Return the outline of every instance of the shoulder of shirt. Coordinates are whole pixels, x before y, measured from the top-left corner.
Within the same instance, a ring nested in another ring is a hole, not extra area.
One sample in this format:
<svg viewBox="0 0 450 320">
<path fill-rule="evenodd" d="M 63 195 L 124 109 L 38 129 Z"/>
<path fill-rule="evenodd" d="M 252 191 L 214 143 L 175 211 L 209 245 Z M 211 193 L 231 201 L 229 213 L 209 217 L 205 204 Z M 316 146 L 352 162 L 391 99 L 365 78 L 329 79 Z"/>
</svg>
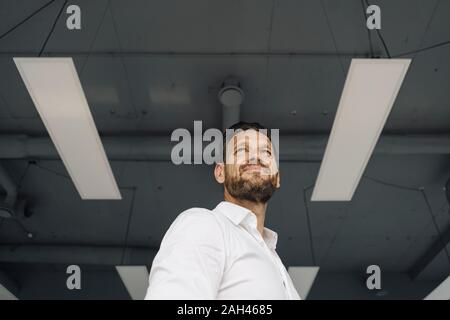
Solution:
<svg viewBox="0 0 450 320">
<path fill-rule="evenodd" d="M 216 213 L 212 210 L 204 208 L 193 207 L 182 212 L 178 215 L 172 224 L 174 228 L 178 228 L 182 226 L 190 225 L 193 229 L 197 227 L 202 230 L 216 231 L 219 229 L 223 232 L 223 223 Z"/>
<path fill-rule="evenodd" d="M 184 244 L 198 244 L 207 242 L 209 244 L 214 243 L 221 246 L 225 246 L 225 231 L 214 211 L 203 208 L 191 208 L 180 213 L 173 222 L 162 239 L 161 248 L 176 244 L 180 244 L 180 240 Z"/>
<path fill-rule="evenodd" d="M 178 215 L 175 221 L 180 220 L 187 220 L 185 219 L 192 220 L 190 219 L 197 220 L 202 220 L 206 222 L 210 221 L 212 222 L 216 220 L 214 216 L 214 212 L 211 210 L 205 208 L 193 207 L 182 212 Z"/>
</svg>

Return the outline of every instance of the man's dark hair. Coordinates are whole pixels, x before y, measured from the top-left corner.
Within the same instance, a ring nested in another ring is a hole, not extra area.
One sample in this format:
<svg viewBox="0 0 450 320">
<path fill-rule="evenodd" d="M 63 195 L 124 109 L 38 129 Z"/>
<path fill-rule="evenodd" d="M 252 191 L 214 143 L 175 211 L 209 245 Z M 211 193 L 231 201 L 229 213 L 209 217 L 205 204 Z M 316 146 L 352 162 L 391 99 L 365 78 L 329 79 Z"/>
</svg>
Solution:
<svg viewBox="0 0 450 320">
<path fill-rule="evenodd" d="M 227 137 L 226 130 L 234 130 L 234 133 L 238 133 L 240 130 L 245 131 L 251 129 L 256 131 L 263 130 L 265 130 L 261 132 L 265 133 L 269 140 L 270 141 L 271 141 L 271 137 L 270 130 L 268 129 L 264 126 L 257 122 L 252 122 L 252 123 L 241 121 L 239 121 L 231 126 L 227 129 L 223 130 L 222 134 L 223 136 L 223 146 L 222 150 L 223 157 L 223 161 L 225 161 L 226 157 L 226 147 L 228 142 L 234 135 L 228 137 L 229 139 L 227 142 Z"/>
</svg>

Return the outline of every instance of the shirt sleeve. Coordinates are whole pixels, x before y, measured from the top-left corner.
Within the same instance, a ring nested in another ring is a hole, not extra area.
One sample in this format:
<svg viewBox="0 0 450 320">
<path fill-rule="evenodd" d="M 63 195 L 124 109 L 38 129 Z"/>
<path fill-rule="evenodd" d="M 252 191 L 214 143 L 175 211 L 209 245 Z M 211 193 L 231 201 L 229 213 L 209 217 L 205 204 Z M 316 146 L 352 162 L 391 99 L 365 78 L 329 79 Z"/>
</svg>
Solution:
<svg viewBox="0 0 450 320">
<path fill-rule="evenodd" d="M 219 290 L 225 263 L 225 252 L 222 231 L 218 221 L 211 211 L 203 209 L 191 209 L 180 214 L 172 224 L 164 237 L 159 250 L 153 261 L 149 278 L 149 285 L 145 300 L 179 299 L 215 299 Z"/>
</svg>

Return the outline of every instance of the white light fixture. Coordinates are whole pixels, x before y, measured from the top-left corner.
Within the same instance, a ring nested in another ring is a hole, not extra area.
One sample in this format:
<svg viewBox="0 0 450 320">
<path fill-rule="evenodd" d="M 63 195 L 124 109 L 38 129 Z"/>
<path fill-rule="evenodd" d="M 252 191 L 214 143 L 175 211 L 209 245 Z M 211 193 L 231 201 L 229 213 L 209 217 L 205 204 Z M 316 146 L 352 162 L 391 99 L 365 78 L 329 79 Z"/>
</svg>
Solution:
<svg viewBox="0 0 450 320">
<path fill-rule="evenodd" d="M 18 298 L 7 289 L 1 284 L 0 285 L 0 301 L 3 300 L 18 300 Z"/>
<path fill-rule="evenodd" d="M 147 290 L 149 282 L 149 274 L 146 266 L 116 266 L 116 269 L 120 276 L 128 292 L 133 300 L 144 300 Z"/>
<path fill-rule="evenodd" d="M 427 296 L 423 299 L 426 300 L 450 300 L 450 276 L 443 282 L 434 290 Z"/>
<path fill-rule="evenodd" d="M 409 66 L 411 59 L 353 59 L 350 66 L 336 115 L 312 196 L 311 201 L 350 201 L 374 149 L 397 95 Z"/>
<path fill-rule="evenodd" d="M 288 272 L 296 289 L 298 292 L 301 299 L 304 300 L 306 299 L 308 295 L 320 268 L 315 266 L 309 267 L 303 267 L 291 266 L 288 268 Z"/>
<path fill-rule="evenodd" d="M 72 58 L 46 58 L 14 58 L 15 63 L 40 116 L 56 148 L 82 199 L 122 199 L 103 147 L 78 76 Z"/>
</svg>

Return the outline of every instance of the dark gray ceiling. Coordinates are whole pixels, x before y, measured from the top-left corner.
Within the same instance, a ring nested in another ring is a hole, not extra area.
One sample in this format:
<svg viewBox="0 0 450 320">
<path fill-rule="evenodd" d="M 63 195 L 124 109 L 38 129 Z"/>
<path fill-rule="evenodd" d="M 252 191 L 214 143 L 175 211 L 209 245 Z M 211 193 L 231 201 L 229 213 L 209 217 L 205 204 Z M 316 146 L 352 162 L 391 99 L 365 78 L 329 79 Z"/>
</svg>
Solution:
<svg viewBox="0 0 450 320">
<path fill-rule="evenodd" d="M 69 31 L 65 26 L 65 13 L 60 17 L 42 56 L 72 56 L 101 136 L 148 135 L 167 135 L 177 128 L 193 128 L 193 120 L 202 120 L 204 128 L 221 126 L 221 107 L 216 97 L 222 81 L 228 74 L 240 77 L 246 97 L 242 111 L 242 120 L 259 121 L 286 134 L 326 134 L 330 132 L 351 57 L 370 57 L 369 35 L 366 28 L 361 1 L 306 0 L 188 1 L 116 1 L 69 1 L 82 7 L 82 31 Z M 279 233 L 278 251 L 286 265 L 320 265 L 321 271 L 314 297 L 337 297 L 324 288 L 333 283 L 330 274 L 360 275 L 369 264 L 379 264 L 384 271 L 404 276 L 449 227 L 450 215 L 443 188 L 450 173 L 450 154 L 426 154 L 404 155 L 373 155 L 352 202 L 312 203 L 308 202 L 320 163 L 296 161 L 281 163 L 282 188 L 270 204 L 267 225 Z M 2 159 L 1 163 L 20 186 L 20 194 L 33 200 L 33 216 L 21 220 L 24 227 L 35 235 L 29 240 L 22 226 L 12 220 L 0 221 L 0 245 L 115 247 L 157 248 L 168 226 L 181 211 L 194 206 L 213 208 L 221 198 L 221 188 L 215 184 L 210 166 L 176 166 L 166 161 L 110 161 L 123 197 L 122 201 L 81 201 L 61 161 L 40 159 Z M 373 2 L 382 8 L 382 33 L 392 57 L 413 57 L 411 66 L 385 127 L 384 134 L 450 134 L 450 44 L 419 52 L 412 51 L 450 40 L 450 0 L 386 0 Z M 19 134 L 46 137 L 47 133 L 12 60 L 12 56 L 37 56 L 64 1 L 56 1 L 0 40 L 0 135 Z M 46 256 L 32 263 L 18 253 L 5 255 L 3 268 L 24 284 L 23 298 L 57 297 L 59 285 L 38 293 L 39 280 L 31 280 L 30 272 L 53 279 L 65 276 L 60 263 L 76 263 L 68 249 L 65 260 Z M 409 297 L 421 298 L 428 287 L 432 287 L 449 273 L 449 261 L 443 249 L 427 266 L 413 285 L 395 280 L 396 298 Z M 0 36 L 48 1 L 0 0 Z M 111 296 L 106 287 L 81 295 L 61 294 L 61 298 L 120 298 L 126 295 L 113 269 L 106 266 L 101 279 L 121 292 Z M 374 55 L 383 57 L 387 54 L 375 32 L 370 32 Z M 90 264 L 88 274 L 102 273 Z"/>
</svg>

